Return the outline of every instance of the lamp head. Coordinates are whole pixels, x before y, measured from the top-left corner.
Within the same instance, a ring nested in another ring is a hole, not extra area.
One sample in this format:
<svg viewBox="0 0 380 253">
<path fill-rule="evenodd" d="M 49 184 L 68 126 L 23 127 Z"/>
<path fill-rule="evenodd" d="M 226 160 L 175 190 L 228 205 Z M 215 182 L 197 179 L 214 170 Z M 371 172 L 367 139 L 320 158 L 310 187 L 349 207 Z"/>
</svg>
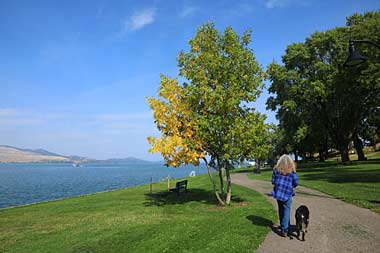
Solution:
<svg viewBox="0 0 380 253">
<path fill-rule="evenodd" d="M 359 54 L 355 49 L 354 45 L 354 41 L 350 40 L 349 42 L 348 55 L 346 60 L 344 64 L 342 64 L 346 67 L 350 67 L 359 65 L 363 63 L 367 60 L 367 58 Z"/>
</svg>

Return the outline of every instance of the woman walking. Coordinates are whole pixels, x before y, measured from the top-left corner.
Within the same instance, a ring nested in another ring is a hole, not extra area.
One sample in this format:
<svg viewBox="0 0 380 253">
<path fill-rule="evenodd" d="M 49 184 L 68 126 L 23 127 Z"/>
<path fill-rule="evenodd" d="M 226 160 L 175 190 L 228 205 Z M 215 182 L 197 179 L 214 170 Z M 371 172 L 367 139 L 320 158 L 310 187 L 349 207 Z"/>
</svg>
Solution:
<svg viewBox="0 0 380 253">
<path fill-rule="evenodd" d="M 272 191 L 272 196 L 277 200 L 280 224 L 280 236 L 285 237 L 288 233 L 290 222 L 290 213 L 292 201 L 292 197 L 295 195 L 293 190 L 298 184 L 298 177 L 296 173 L 296 166 L 295 164 L 289 155 L 282 155 L 279 159 L 273 171 L 272 178 L 272 183 L 274 187 Z"/>
</svg>

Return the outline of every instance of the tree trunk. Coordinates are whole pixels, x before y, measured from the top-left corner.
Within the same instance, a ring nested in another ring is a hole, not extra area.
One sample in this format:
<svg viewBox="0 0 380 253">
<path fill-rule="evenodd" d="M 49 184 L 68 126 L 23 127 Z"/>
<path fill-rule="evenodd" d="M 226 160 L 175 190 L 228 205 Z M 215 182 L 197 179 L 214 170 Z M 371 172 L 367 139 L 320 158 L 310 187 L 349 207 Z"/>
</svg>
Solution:
<svg viewBox="0 0 380 253">
<path fill-rule="evenodd" d="M 220 184 L 221 196 L 223 200 L 225 196 L 224 180 L 223 177 L 223 164 L 221 164 L 219 159 L 217 159 L 217 165 L 219 178 Z"/>
<path fill-rule="evenodd" d="M 256 165 L 255 163 L 254 173 L 256 174 L 260 174 L 261 173 L 260 166 L 260 160 L 259 159 L 255 159 Z"/>
<path fill-rule="evenodd" d="M 224 183 L 223 174 L 223 170 L 218 164 L 219 168 L 219 171 L 218 171 L 220 183 L 221 194 L 223 198 L 225 195 Z"/>
<path fill-rule="evenodd" d="M 343 163 L 349 163 L 350 161 L 348 150 L 348 146 L 346 145 L 341 145 L 339 149 L 340 151 L 342 162 Z"/>
<path fill-rule="evenodd" d="M 304 152 L 301 153 L 302 161 L 306 163 L 308 162 L 306 155 L 306 153 Z"/>
<path fill-rule="evenodd" d="M 211 182 L 213 186 L 214 195 L 215 194 L 217 199 L 222 206 L 226 205 L 226 204 L 222 199 L 218 193 L 217 190 L 215 181 L 212 175 L 212 171 L 211 173 L 210 168 L 206 159 L 207 158 L 203 158 L 204 161 L 208 170 L 208 174 Z"/>
<path fill-rule="evenodd" d="M 319 149 L 319 160 L 320 162 L 324 162 L 325 160 L 325 153 L 323 152 L 326 152 L 322 149 Z"/>
<path fill-rule="evenodd" d="M 325 161 L 326 160 L 329 158 L 329 147 L 328 149 L 327 144 L 324 148 Z"/>
<path fill-rule="evenodd" d="M 297 150 L 294 150 L 293 152 L 294 154 L 296 164 L 298 161 L 298 157 Z"/>
<path fill-rule="evenodd" d="M 243 168 L 244 166 L 244 159 L 243 157 L 240 161 L 240 168 Z"/>
<path fill-rule="evenodd" d="M 230 205 L 232 189 L 231 188 L 231 181 L 230 170 L 228 166 L 226 166 L 225 171 L 226 169 L 226 173 L 227 187 L 227 192 L 226 201 L 226 205 Z"/>
<path fill-rule="evenodd" d="M 364 154 L 363 149 L 363 144 L 358 135 L 357 134 L 356 132 L 353 136 L 353 140 L 354 146 L 356 150 L 358 157 L 358 161 L 363 161 L 367 160 L 367 159 Z"/>
</svg>

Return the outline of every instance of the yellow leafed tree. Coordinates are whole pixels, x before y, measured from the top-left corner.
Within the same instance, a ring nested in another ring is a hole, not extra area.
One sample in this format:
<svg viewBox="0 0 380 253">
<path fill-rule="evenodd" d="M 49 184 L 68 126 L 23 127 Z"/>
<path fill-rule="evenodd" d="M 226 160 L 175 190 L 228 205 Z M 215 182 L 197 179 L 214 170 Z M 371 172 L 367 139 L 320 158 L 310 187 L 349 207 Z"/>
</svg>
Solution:
<svg viewBox="0 0 380 253">
<path fill-rule="evenodd" d="M 216 197 L 221 205 L 228 205 L 231 200 L 232 186 L 230 172 L 234 164 L 246 159 L 252 159 L 265 141 L 263 141 L 267 127 L 264 123 L 265 116 L 255 111 L 252 104 L 258 97 L 263 86 L 262 79 L 263 72 L 254 57 L 253 52 L 248 46 L 250 39 L 250 31 L 245 32 L 241 37 L 230 28 L 226 29 L 223 34 L 219 33 L 212 23 L 199 27 L 196 35 L 189 43 L 191 48 L 188 53 L 181 51 L 178 57 L 179 74 L 185 81 L 180 85 L 177 79 L 161 76 L 158 98 L 148 98 L 148 102 L 153 111 L 155 122 L 162 135 L 158 138 L 149 136 L 148 140 L 151 145 L 150 152 L 160 152 L 169 166 L 177 167 L 181 164 L 191 164 L 198 165 L 201 160 L 205 161 Z M 214 169 L 219 175 L 219 194 L 210 168 Z M 226 190 L 224 185 L 226 181 Z"/>
<path fill-rule="evenodd" d="M 160 152 L 169 166 L 177 167 L 181 164 L 189 164 L 199 165 L 199 160 L 205 156 L 205 152 L 202 149 L 202 144 L 196 137 L 195 133 L 197 130 L 196 122 L 192 121 L 190 117 L 191 113 L 189 105 L 183 102 L 182 98 L 185 96 L 184 88 L 178 85 L 178 81 L 175 79 L 170 79 L 169 77 L 161 76 L 159 95 L 162 99 L 148 98 L 148 102 L 154 113 L 154 117 L 156 124 L 162 135 L 160 138 L 148 137 L 148 141 L 151 145 L 150 152 L 154 153 L 156 152 Z"/>
</svg>

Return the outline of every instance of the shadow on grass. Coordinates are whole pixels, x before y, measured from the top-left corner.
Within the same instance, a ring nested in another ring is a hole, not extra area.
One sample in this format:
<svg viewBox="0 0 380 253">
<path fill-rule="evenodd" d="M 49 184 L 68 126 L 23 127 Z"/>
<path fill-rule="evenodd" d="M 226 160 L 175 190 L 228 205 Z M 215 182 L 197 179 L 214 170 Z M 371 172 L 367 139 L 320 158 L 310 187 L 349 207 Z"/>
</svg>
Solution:
<svg viewBox="0 0 380 253">
<path fill-rule="evenodd" d="M 374 164 L 379 164 L 380 166 L 380 158 L 375 158 L 377 159 L 371 159 L 364 161 L 359 161 L 355 160 L 348 162 L 350 163 L 343 164 L 342 162 L 330 161 L 321 162 L 317 161 L 313 162 L 312 161 L 305 163 L 306 162 L 301 162 L 297 163 L 297 168 L 301 171 L 314 171 L 317 169 L 327 168 L 332 167 L 341 167 L 343 168 L 351 166 L 359 165 Z"/>
<path fill-rule="evenodd" d="M 363 161 L 354 161 L 350 164 L 346 165 L 339 163 L 327 162 L 326 164 L 322 163 L 313 163 L 300 165 L 298 172 L 300 172 L 301 179 L 309 181 L 320 180 L 326 181 L 332 183 L 380 183 L 380 159 L 374 159 L 373 160 Z M 379 165 L 377 169 L 376 165 Z"/>
<path fill-rule="evenodd" d="M 380 164 L 380 158 L 371 158 L 365 161 L 355 161 L 352 163 L 357 164 Z"/>
<path fill-rule="evenodd" d="M 341 163 L 336 162 L 332 162 L 328 161 L 329 162 L 313 162 L 301 163 L 297 163 L 297 169 L 303 170 L 307 170 L 309 169 L 313 170 L 316 168 L 326 168 L 330 167 L 343 166 L 343 164 Z"/>
<path fill-rule="evenodd" d="M 269 227 L 272 228 L 273 226 L 273 222 L 270 220 L 263 217 L 258 216 L 254 215 L 250 215 L 246 217 L 246 218 L 252 222 L 252 224 L 259 226 Z"/>
<path fill-rule="evenodd" d="M 357 182 L 366 183 L 380 183 L 380 170 L 351 170 L 347 171 L 338 169 L 336 170 L 329 170 L 322 173 L 318 173 L 302 174 L 302 180 L 306 180 L 310 181 L 321 180 L 327 181 L 331 183 L 353 183 Z"/>
<path fill-rule="evenodd" d="M 192 188 L 185 192 L 181 192 L 178 196 L 176 193 L 172 192 L 163 191 L 155 193 L 150 194 L 150 193 L 145 194 L 147 202 L 143 202 L 145 206 L 161 206 L 170 205 L 183 204 L 188 202 L 192 202 L 194 201 L 209 205 L 219 205 L 213 192 L 202 189 L 196 188 Z M 230 200 L 234 203 L 239 203 L 245 201 L 241 197 L 233 195 Z"/>
</svg>

